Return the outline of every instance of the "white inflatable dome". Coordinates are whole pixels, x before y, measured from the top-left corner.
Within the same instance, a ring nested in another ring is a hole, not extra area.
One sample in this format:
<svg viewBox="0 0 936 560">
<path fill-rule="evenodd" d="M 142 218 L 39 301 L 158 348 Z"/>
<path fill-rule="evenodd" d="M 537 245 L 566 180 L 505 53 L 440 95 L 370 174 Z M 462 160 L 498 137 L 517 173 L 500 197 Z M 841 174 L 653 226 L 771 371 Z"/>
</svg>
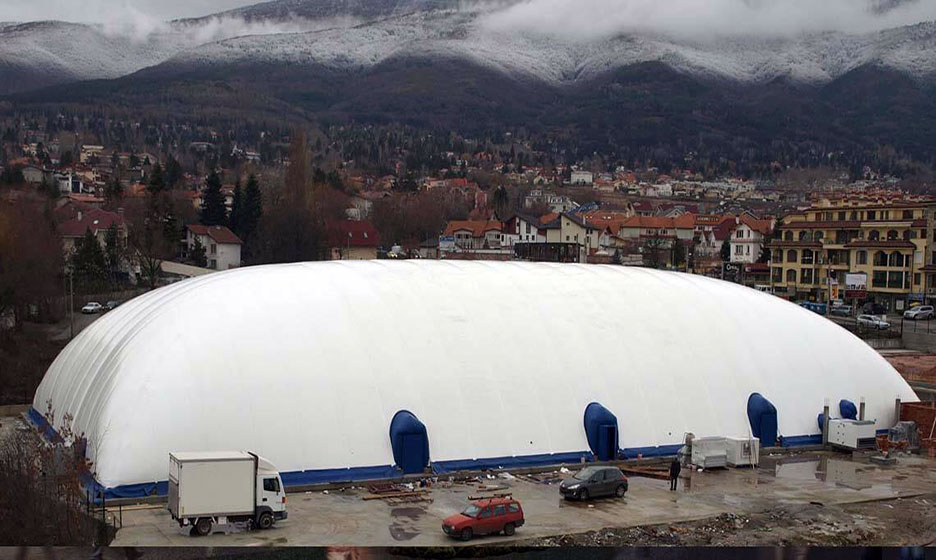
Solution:
<svg viewBox="0 0 936 560">
<path fill-rule="evenodd" d="M 827 398 L 836 414 L 839 399 L 867 399 L 867 416 L 884 429 L 894 422 L 894 399 L 918 400 L 907 384 L 879 354 L 847 331 L 805 309 L 751 289 L 698 276 L 617 266 L 427 261 L 337 261 L 242 268 L 181 282 L 143 295 L 104 315 L 72 341 L 52 364 L 35 396 L 33 415 L 53 407 L 55 429 L 71 414 L 75 433 L 85 433 L 99 484 L 111 488 L 166 480 L 169 451 L 249 450 L 266 457 L 294 480 L 340 480 L 386 472 L 395 462 L 389 427 L 398 411 L 408 411 L 425 426 L 432 466 L 456 466 L 490 458 L 500 465 L 532 456 L 543 461 L 589 450 L 582 416 L 590 403 L 598 402 L 617 418 L 620 450 L 679 445 L 685 433 L 746 437 L 752 433 L 746 410 L 749 395 L 759 392 L 777 408 L 779 436 L 819 434 L 817 418 Z"/>
</svg>

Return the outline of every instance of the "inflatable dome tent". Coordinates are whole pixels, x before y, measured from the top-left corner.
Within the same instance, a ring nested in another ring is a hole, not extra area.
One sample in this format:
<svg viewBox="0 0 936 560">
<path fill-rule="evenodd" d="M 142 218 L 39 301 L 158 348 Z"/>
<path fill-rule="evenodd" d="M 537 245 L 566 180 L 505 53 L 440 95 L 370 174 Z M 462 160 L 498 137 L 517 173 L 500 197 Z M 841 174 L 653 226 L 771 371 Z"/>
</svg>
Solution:
<svg viewBox="0 0 936 560">
<path fill-rule="evenodd" d="M 893 424 L 894 399 L 918 400 L 907 384 L 879 354 L 844 329 L 791 303 L 744 287 L 698 276 L 618 266 L 426 261 L 339 261 L 250 267 L 190 279 L 147 293 L 104 315 L 74 339 L 51 365 L 35 396 L 32 418 L 40 425 L 51 407 L 56 430 L 67 413 L 73 418 L 73 431 L 85 434 L 97 481 L 113 497 L 161 492 L 170 451 L 252 450 L 278 466 L 286 484 L 392 477 L 411 472 L 545 464 L 599 458 L 674 453 L 686 434 L 750 437 L 766 427 L 788 442 L 817 437 L 816 414 L 826 400 L 866 398 L 867 414 L 881 430 Z M 749 403 L 756 392 L 758 420 L 753 428 Z"/>
</svg>

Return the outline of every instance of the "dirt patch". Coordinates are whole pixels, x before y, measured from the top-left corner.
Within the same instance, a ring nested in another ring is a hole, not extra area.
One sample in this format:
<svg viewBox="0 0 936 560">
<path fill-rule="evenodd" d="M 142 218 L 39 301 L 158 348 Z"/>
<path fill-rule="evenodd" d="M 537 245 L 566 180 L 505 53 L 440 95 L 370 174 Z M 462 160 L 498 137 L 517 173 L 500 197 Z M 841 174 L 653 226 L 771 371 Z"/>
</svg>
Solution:
<svg viewBox="0 0 936 560">
<path fill-rule="evenodd" d="M 824 506 L 820 504 L 786 505 L 758 513 L 741 515 L 726 513 L 699 521 L 612 529 L 526 540 L 522 544 L 531 546 L 908 546 L 933 544 L 936 540 L 936 494 L 923 497 L 870 502 L 838 506 Z"/>
</svg>

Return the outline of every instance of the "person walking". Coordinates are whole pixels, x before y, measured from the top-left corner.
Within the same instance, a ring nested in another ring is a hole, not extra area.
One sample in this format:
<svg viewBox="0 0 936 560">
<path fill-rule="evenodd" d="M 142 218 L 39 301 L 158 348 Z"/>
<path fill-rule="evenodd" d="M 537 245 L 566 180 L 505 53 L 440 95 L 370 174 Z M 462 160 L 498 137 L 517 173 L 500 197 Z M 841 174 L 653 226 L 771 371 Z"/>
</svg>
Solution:
<svg viewBox="0 0 936 560">
<path fill-rule="evenodd" d="M 670 491 L 676 491 L 677 489 L 678 478 L 681 471 L 681 465 L 678 458 L 674 458 L 670 465 L 669 475 L 670 477 Z"/>
</svg>

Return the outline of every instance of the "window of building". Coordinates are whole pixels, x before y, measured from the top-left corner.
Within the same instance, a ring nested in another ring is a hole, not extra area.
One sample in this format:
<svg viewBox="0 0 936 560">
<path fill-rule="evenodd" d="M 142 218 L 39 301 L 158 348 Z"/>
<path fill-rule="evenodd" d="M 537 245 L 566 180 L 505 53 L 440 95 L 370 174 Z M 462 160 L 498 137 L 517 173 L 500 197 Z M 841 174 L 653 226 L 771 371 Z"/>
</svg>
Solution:
<svg viewBox="0 0 936 560">
<path fill-rule="evenodd" d="M 217 245 L 215 244 L 211 244 L 210 247 L 210 254 L 215 255 L 217 254 Z"/>
<path fill-rule="evenodd" d="M 782 267 L 774 267 L 772 270 L 772 281 L 775 283 L 779 283 L 783 281 L 783 271 Z"/>
<path fill-rule="evenodd" d="M 812 250 L 808 249 L 804 249 L 802 252 L 801 263 L 804 264 L 813 264 L 814 260 L 814 254 Z"/>
<path fill-rule="evenodd" d="M 874 254 L 874 258 L 873 262 L 874 266 L 887 266 L 888 259 L 887 254 L 882 251 L 878 251 Z"/>
<path fill-rule="evenodd" d="M 842 221 L 846 220 L 846 212 L 844 211 L 840 211 L 838 214 L 838 220 Z"/>
<path fill-rule="evenodd" d="M 875 220 L 876 218 L 876 211 L 870 210 L 867 213 L 867 219 L 870 220 Z"/>
<path fill-rule="evenodd" d="M 897 240 L 899 239 L 899 235 L 897 231 L 895 230 L 888 230 L 887 235 L 887 240 Z"/>
<path fill-rule="evenodd" d="M 919 273 L 915 273 L 913 279 L 914 284 L 916 285 L 920 285 L 921 283 L 921 274 Z"/>
<path fill-rule="evenodd" d="M 911 210 L 904 210 L 902 214 L 903 219 L 912 219 L 913 217 L 913 211 Z"/>
<path fill-rule="evenodd" d="M 869 231 L 868 236 L 869 241 L 878 241 L 880 238 L 880 233 L 876 230 L 873 230 Z"/>
<path fill-rule="evenodd" d="M 799 241 L 808 241 L 810 240 L 810 236 L 808 231 L 800 231 L 798 237 Z"/>
<path fill-rule="evenodd" d="M 529 234 L 531 233 L 531 226 L 528 222 L 526 225 L 526 233 Z"/>
<path fill-rule="evenodd" d="M 741 239 L 745 236 L 744 235 L 743 231 L 739 228 L 736 232 L 735 235 L 736 239 Z"/>
<path fill-rule="evenodd" d="M 823 232 L 822 231 L 818 231 L 814 233 L 814 240 L 818 242 L 822 240 L 824 236 Z"/>
<path fill-rule="evenodd" d="M 741 255 L 743 250 L 741 245 L 735 245 L 735 254 L 737 255 Z"/>
<path fill-rule="evenodd" d="M 750 249 L 751 248 L 750 245 L 746 245 L 746 249 L 745 254 L 749 256 L 751 254 Z"/>
<path fill-rule="evenodd" d="M 787 262 L 792 263 L 798 262 L 797 261 L 797 251 L 793 250 L 788 250 L 787 255 Z M 936 256 L 934 256 L 934 260 L 936 260 Z M 936 252 L 934 252 L 934 255 L 936 255 Z"/>
<path fill-rule="evenodd" d="M 899 271 L 892 271 L 888 273 L 888 288 L 902 289 L 904 286 L 904 273 Z"/>
<path fill-rule="evenodd" d="M 774 262 L 778 263 L 782 263 L 783 261 L 783 251 L 781 250 L 775 250 L 773 253 L 773 258 Z"/>
<path fill-rule="evenodd" d="M 908 240 L 915 239 L 916 237 L 916 232 L 913 230 L 908 229 L 903 232 L 903 238 L 904 240 Z"/>
<path fill-rule="evenodd" d="M 789 241 L 793 241 L 794 237 L 793 232 L 788 230 L 784 232 L 784 240 Z M 936 230 L 934 230 L 934 240 L 936 240 Z"/>
<path fill-rule="evenodd" d="M 858 252 L 857 250 L 857 264 L 862 265 L 866 265 L 867 263 L 867 252 L 863 250 L 859 250 Z"/>
<path fill-rule="evenodd" d="M 851 211 L 850 219 L 854 221 L 859 219 L 858 216 L 858 212 L 853 210 L 854 211 Z"/>
<path fill-rule="evenodd" d="M 792 269 L 791 269 L 787 271 L 786 275 L 786 279 L 788 283 L 796 283 L 797 279 L 797 274 L 796 270 Z"/>
<path fill-rule="evenodd" d="M 893 267 L 904 267 L 904 257 L 901 253 L 897 252 L 893 252 L 890 256 L 888 262 L 888 266 Z"/>
<path fill-rule="evenodd" d="M 801 282 L 804 284 L 809 284 L 813 283 L 813 269 L 803 269 L 801 272 Z"/>
<path fill-rule="evenodd" d="M 874 271 L 872 278 L 872 287 L 881 288 L 887 288 L 887 273 L 883 271 Z"/>
</svg>

